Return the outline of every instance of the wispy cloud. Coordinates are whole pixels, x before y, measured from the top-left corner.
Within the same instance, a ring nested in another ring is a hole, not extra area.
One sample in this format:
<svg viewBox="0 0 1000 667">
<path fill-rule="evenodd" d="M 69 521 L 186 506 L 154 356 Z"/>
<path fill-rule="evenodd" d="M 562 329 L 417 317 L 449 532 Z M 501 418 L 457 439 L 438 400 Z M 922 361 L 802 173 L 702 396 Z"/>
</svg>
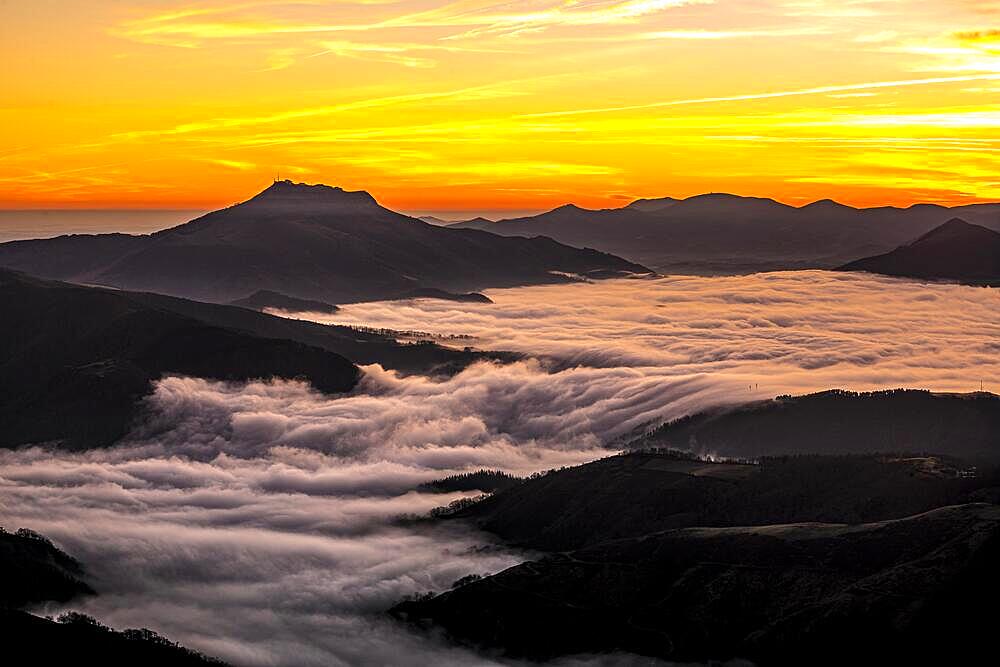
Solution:
<svg viewBox="0 0 1000 667">
<path fill-rule="evenodd" d="M 114 134 L 112 138 L 133 140 L 151 136 L 161 136 L 178 135 L 275 123 L 403 104 L 460 97 L 466 100 L 495 98 L 517 93 L 510 87 L 517 85 L 517 81 L 499 82 L 451 90 L 422 92 L 369 98 L 329 105 L 296 109 L 261 115 L 221 118 L 182 124 L 169 128 L 153 130 L 140 130 Z"/>
<path fill-rule="evenodd" d="M 984 42 L 1000 44 L 1000 29 L 993 29 L 990 30 L 961 31 L 954 33 L 954 37 L 960 41 L 981 43 Z"/>
<path fill-rule="evenodd" d="M 419 43 L 378 43 L 370 41 L 322 41 L 318 43 L 324 49 L 312 56 L 319 56 L 328 54 L 368 60 L 395 63 L 410 67 L 434 67 L 437 63 L 436 59 L 416 54 L 443 53 L 453 54 L 458 53 L 511 53 L 514 49 L 495 49 L 471 46 L 466 47 L 436 43 L 429 44 Z"/>
<path fill-rule="evenodd" d="M 185 11 L 174 11 L 123 22 L 113 29 L 114 34 L 139 41 L 187 47 L 193 47 L 210 40 L 290 35 L 361 32 L 406 28 L 445 28 L 459 31 L 446 34 L 445 38 L 468 38 L 486 35 L 511 35 L 568 26 L 583 27 L 635 22 L 643 17 L 686 5 L 712 4 L 715 0 L 592 0 L 585 2 L 574 0 L 543 0 L 497 3 L 492 0 L 461 0 L 428 10 L 392 15 L 373 21 L 352 21 L 348 15 L 340 22 L 308 21 L 276 18 L 272 12 L 259 12 L 261 8 L 275 9 L 281 3 L 255 3 Z"/>
<path fill-rule="evenodd" d="M 792 90 L 734 95 L 671 100 L 629 105 L 575 109 L 525 114 L 525 117 L 561 116 L 630 111 L 688 105 L 759 100 L 809 95 L 836 93 L 852 91 L 893 88 L 1000 79 L 1000 74 L 979 74 L 945 77 L 932 77 L 904 80 L 869 82 L 815 87 Z"/>
<path fill-rule="evenodd" d="M 257 165 L 251 162 L 227 159 L 217 159 L 219 158 L 210 160 L 211 163 L 233 169 L 242 170 L 244 171 L 256 169 Z"/>
</svg>

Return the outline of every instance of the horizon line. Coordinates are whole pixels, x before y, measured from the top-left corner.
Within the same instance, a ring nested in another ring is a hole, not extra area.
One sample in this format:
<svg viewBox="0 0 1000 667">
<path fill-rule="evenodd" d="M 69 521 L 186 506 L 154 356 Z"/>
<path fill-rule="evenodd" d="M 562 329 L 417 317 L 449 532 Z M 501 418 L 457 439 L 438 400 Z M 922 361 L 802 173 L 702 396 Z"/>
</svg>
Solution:
<svg viewBox="0 0 1000 667">
<path fill-rule="evenodd" d="M 657 195 L 636 196 L 620 200 L 627 202 L 619 206 L 592 208 L 581 206 L 571 200 L 549 207 L 478 207 L 444 208 L 404 206 L 390 209 L 417 218 L 450 213 L 466 213 L 481 216 L 486 212 L 494 214 L 517 213 L 521 217 L 528 217 L 553 211 L 570 205 L 585 211 L 619 210 L 637 202 L 664 199 L 680 201 L 715 195 L 729 196 L 741 199 L 755 199 L 769 201 L 799 209 L 823 202 L 829 202 L 859 211 L 885 208 L 906 209 L 922 206 L 932 206 L 950 209 L 973 205 L 1000 204 L 1000 200 L 978 200 L 965 203 L 944 203 L 922 200 L 917 200 L 905 205 L 887 203 L 859 206 L 844 203 L 833 197 L 823 197 L 803 203 L 790 203 L 773 196 L 739 194 L 728 191 L 708 191 L 687 196 Z M 332 188 L 339 188 L 345 192 L 367 192 L 381 206 L 388 209 L 368 189 L 353 190 L 320 182 L 297 182 L 290 179 L 277 180 L 272 178 L 270 184 L 246 199 L 225 203 L 179 206 L 150 205 L 146 206 L 127 205 L 123 206 L 114 205 L 98 206 L 91 204 L 80 206 L 52 205 L 26 206 L 0 206 L 1 213 L 64 211 L 84 212 L 88 211 L 99 212 L 110 211 L 133 212 L 157 211 L 166 212 L 209 212 L 241 204 L 267 190 L 270 186 L 279 182 L 311 186 L 320 185 Z"/>
</svg>

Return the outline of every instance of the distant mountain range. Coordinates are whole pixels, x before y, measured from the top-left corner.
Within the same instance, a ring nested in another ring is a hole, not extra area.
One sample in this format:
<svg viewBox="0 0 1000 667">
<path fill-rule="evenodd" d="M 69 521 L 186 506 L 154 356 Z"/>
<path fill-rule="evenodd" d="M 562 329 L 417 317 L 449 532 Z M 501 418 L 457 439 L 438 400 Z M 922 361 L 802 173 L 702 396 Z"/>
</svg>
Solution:
<svg viewBox="0 0 1000 667">
<path fill-rule="evenodd" d="M 722 194 L 706 194 L 683 199 L 640 199 L 622 208 L 591 210 L 569 204 L 539 215 L 493 222 L 482 220 L 454 223 L 450 228 L 483 230 L 507 236 L 547 236 L 569 245 L 591 247 L 622 256 L 662 272 L 733 273 L 783 269 L 834 268 L 861 257 L 882 253 L 908 242 L 955 217 L 1000 231 L 1000 204 L 976 204 L 951 208 L 923 203 L 906 208 L 886 207 L 858 209 L 825 199 L 797 208 L 768 199 Z"/>
<path fill-rule="evenodd" d="M 951 280 L 978 285 L 1000 285 L 1000 233 L 979 225 L 970 224 L 957 218 L 949 221 L 914 240 L 887 253 L 857 260 L 844 265 L 841 269 L 848 271 L 863 271 L 910 278 Z"/>
<path fill-rule="evenodd" d="M 315 312 L 329 314 L 340 310 L 337 306 L 320 301 L 292 297 L 276 292 L 268 290 L 259 290 L 244 298 L 233 301 L 231 305 L 262 311 L 266 309 L 272 309 L 293 312 Z"/>
<path fill-rule="evenodd" d="M 573 275 L 647 273 L 647 268 L 595 250 L 572 248 L 547 238 L 506 238 L 474 230 L 456 230 L 435 226 L 381 207 L 367 192 L 278 181 L 248 201 L 206 215 L 185 224 L 148 235 L 78 235 L 0 244 L 0 265 L 46 278 L 160 293 L 226 304 L 264 289 L 294 298 L 316 300 L 331 304 L 398 297 L 419 289 L 431 288 L 451 292 L 468 292 L 484 288 L 569 281 Z"/>
</svg>

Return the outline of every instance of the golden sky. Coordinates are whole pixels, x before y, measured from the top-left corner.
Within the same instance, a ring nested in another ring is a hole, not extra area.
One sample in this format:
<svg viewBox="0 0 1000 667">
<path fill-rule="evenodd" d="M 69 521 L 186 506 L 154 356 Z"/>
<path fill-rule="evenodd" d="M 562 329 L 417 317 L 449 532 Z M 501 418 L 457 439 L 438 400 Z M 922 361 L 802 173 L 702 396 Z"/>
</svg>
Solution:
<svg viewBox="0 0 1000 667">
<path fill-rule="evenodd" d="M 549 208 L 570 201 L 590 207 L 619 206 L 634 198 L 725 191 L 800 203 L 827 197 L 858 205 L 1000 200 L 1000 0 L 402 0 L 201 1 L 0 0 L 0 207 L 216 207 L 244 199 L 267 185 L 273 176 L 370 190 L 382 204 L 406 211 L 528 210 Z"/>
</svg>

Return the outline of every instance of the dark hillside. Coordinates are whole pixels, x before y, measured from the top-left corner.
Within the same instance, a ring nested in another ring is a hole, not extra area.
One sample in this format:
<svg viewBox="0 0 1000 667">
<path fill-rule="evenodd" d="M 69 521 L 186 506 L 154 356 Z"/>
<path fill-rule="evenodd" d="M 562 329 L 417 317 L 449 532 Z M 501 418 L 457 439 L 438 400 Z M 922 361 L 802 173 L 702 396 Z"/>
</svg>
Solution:
<svg viewBox="0 0 1000 667">
<path fill-rule="evenodd" d="M 706 411 L 669 423 L 630 443 L 632 447 L 661 446 L 720 456 L 753 457 L 804 453 L 823 454 L 890 452 L 894 451 L 929 452 L 960 457 L 1000 457 L 1000 397 L 987 393 L 953 394 L 901 389 L 875 392 L 855 392 L 832 390 L 797 397 L 785 396 L 730 408 Z"/>
<path fill-rule="evenodd" d="M 302 378 L 324 393 L 349 391 L 359 379 L 359 369 L 340 355 L 293 340 L 262 337 L 236 329 L 222 327 L 149 305 L 124 293 L 36 279 L 0 269 L 0 307 L 6 316 L 0 332 L 0 406 L 0 446 L 53 442 L 72 448 L 109 445 L 123 435 L 139 412 L 139 399 L 151 390 L 151 382 L 169 373 L 240 382 L 261 377 Z"/>
<path fill-rule="evenodd" d="M 639 451 L 556 471 L 520 482 L 449 516 L 466 519 L 514 544 L 549 551 L 562 551 L 610 540 L 634 537 L 663 530 L 697 526 L 739 526 L 810 521 L 844 523 L 856 523 L 898 518 L 951 504 L 990 498 L 999 484 L 990 470 L 978 469 L 974 478 L 960 476 L 970 465 L 940 457 L 860 456 L 795 456 L 762 459 L 759 464 L 714 463 L 680 458 L 675 452 Z"/>
</svg>

